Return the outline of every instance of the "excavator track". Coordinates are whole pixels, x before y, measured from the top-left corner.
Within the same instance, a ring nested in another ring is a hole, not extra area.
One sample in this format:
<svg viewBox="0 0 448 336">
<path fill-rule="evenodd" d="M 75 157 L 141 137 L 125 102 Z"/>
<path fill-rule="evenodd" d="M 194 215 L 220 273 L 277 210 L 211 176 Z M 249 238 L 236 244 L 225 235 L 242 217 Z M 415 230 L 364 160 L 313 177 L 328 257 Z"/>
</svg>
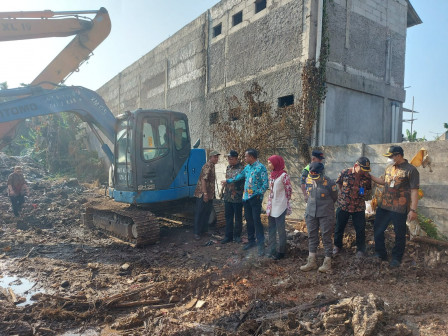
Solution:
<svg viewBox="0 0 448 336">
<path fill-rule="evenodd" d="M 96 198 L 89 201 L 86 205 L 86 209 L 83 218 L 84 224 L 88 227 L 95 228 L 107 234 L 132 244 L 138 247 L 156 243 L 159 241 L 160 229 L 161 224 L 168 226 L 176 226 L 193 225 L 194 213 L 191 212 L 192 204 L 188 203 L 178 204 L 178 208 L 172 204 L 163 204 L 154 205 L 151 209 L 133 206 L 128 204 L 118 203 L 111 199 L 101 198 Z M 225 227 L 224 202 L 220 200 L 214 200 L 213 205 L 215 214 L 210 219 L 210 224 L 214 224 L 218 228 Z M 185 213 L 185 208 L 190 210 L 189 214 Z"/>
<path fill-rule="evenodd" d="M 84 215 L 84 221 L 87 226 L 96 228 L 108 234 L 116 237 L 120 239 L 131 243 L 138 247 L 156 243 L 159 241 L 160 229 L 159 221 L 153 213 L 147 210 L 125 204 L 115 202 L 109 199 L 104 199 L 100 200 L 92 200 L 86 206 L 86 211 Z"/>
</svg>

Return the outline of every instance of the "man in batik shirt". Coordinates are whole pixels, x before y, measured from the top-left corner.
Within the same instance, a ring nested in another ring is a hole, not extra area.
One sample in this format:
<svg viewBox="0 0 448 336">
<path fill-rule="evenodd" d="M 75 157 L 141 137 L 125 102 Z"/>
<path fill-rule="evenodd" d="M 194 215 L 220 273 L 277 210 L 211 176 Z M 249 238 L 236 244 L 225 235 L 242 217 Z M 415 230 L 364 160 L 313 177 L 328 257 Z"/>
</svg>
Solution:
<svg viewBox="0 0 448 336">
<path fill-rule="evenodd" d="M 261 212 L 263 196 L 268 188 L 268 175 L 266 167 L 258 161 L 258 152 L 254 149 L 247 149 L 245 153 L 245 160 L 247 164 L 241 173 L 233 178 L 222 181 L 223 184 L 232 183 L 245 179 L 243 202 L 245 217 L 247 225 L 248 243 L 242 248 L 246 250 L 250 249 L 258 245 L 258 255 L 263 256 L 265 252 L 264 243 L 265 239 L 263 226 L 261 222 Z"/>
<path fill-rule="evenodd" d="M 385 243 L 385 238 L 384 233 L 391 221 L 393 223 L 395 235 L 395 245 L 392 251 L 392 259 L 390 263 L 390 267 L 400 267 L 405 250 L 406 238 L 406 220 L 411 221 L 417 218 L 418 193 L 419 183 L 419 173 L 416 167 L 410 164 L 404 157 L 404 152 L 401 146 L 391 146 L 388 152 L 383 155 L 390 159 L 392 164 L 386 167 L 384 179 L 371 176 L 372 180 L 380 185 L 384 185 L 384 189 L 381 201 L 378 205 L 375 218 L 374 227 L 374 233 L 376 257 L 384 261 L 388 259 Z"/>
<path fill-rule="evenodd" d="M 225 215 L 226 223 L 225 236 L 221 243 L 224 244 L 234 241 L 238 243 L 241 243 L 242 221 L 242 209 L 243 205 L 242 200 L 244 189 L 244 180 L 232 183 L 227 183 L 224 187 L 224 193 L 223 195 L 225 207 Z M 244 168 L 238 158 L 238 152 L 234 150 L 230 150 L 229 154 L 227 154 L 228 162 L 229 164 L 226 169 L 226 179 L 230 179 L 241 173 Z"/>
<path fill-rule="evenodd" d="M 215 166 L 218 162 L 220 153 L 214 150 L 209 153 L 209 159 L 202 168 L 196 187 L 194 195 L 196 198 L 194 225 L 194 239 L 199 240 L 202 234 L 208 231 L 208 224 L 213 205 L 213 200 L 215 197 L 215 185 L 216 179 L 215 170 Z"/>
<path fill-rule="evenodd" d="M 370 165 L 370 160 L 366 157 L 360 157 L 355 163 L 353 167 L 343 170 L 336 181 L 339 188 L 338 203 L 338 207 L 336 211 L 336 223 L 334 237 L 334 243 L 333 254 L 335 255 L 339 253 L 343 245 L 343 237 L 346 225 L 351 215 L 354 228 L 356 233 L 357 257 L 363 257 L 366 250 L 365 237 L 365 195 L 371 188 L 371 179 L 368 173 L 371 170 Z"/>
</svg>

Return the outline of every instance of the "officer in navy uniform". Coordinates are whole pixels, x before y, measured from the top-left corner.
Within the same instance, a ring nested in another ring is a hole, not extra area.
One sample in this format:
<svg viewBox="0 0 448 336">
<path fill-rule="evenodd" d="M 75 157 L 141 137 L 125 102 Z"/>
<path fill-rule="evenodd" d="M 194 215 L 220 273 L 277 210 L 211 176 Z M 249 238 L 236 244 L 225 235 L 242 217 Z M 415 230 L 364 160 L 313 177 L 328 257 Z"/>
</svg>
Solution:
<svg viewBox="0 0 448 336">
<path fill-rule="evenodd" d="M 335 221 L 335 212 L 334 203 L 336 202 L 338 195 L 336 184 L 333 180 L 323 174 L 324 170 L 324 165 L 319 162 L 311 162 L 309 173 L 306 182 L 306 188 L 308 196 L 308 200 L 306 210 L 306 222 L 309 240 L 309 255 L 307 263 L 299 268 L 303 271 L 310 271 L 318 268 L 316 261 L 316 255 L 319 242 L 319 231 L 320 229 L 325 252 L 325 257 L 322 266 L 317 269 L 321 272 L 328 272 L 331 268 L 332 246 L 332 237 Z"/>
</svg>

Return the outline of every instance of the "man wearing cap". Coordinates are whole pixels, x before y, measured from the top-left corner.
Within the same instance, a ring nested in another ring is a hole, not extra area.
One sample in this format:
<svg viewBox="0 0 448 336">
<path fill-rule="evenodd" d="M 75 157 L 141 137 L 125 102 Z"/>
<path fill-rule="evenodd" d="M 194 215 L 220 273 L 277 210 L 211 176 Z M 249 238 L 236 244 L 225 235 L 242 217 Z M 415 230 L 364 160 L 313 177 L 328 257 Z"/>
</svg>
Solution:
<svg viewBox="0 0 448 336">
<path fill-rule="evenodd" d="M 264 229 L 260 218 L 263 196 L 269 186 L 268 181 L 268 175 L 266 167 L 258 161 L 258 152 L 254 149 L 247 149 L 245 153 L 245 160 L 247 164 L 239 174 L 232 178 L 222 181 L 223 185 L 236 182 L 245 179 L 243 198 L 243 202 L 245 217 L 247 225 L 248 243 L 242 248 L 246 250 L 250 249 L 258 245 L 258 255 L 263 256 L 265 252 L 264 243 Z"/>
<path fill-rule="evenodd" d="M 19 217 L 22 206 L 25 200 L 25 196 L 27 192 L 27 184 L 22 171 L 22 167 L 16 166 L 13 171 L 8 177 L 7 183 L 8 187 L 8 194 L 11 201 L 12 207 L 13 212 L 16 217 Z"/>
<path fill-rule="evenodd" d="M 196 198 L 194 225 L 194 239 L 199 240 L 201 235 L 207 231 L 208 231 L 208 223 L 213 205 L 213 200 L 215 197 L 215 183 L 216 179 L 215 170 L 215 166 L 218 162 L 220 153 L 213 149 L 209 154 L 209 159 L 202 168 L 197 184 L 194 195 Z"/>
<path fill-rule="evenodd" d="M 337 188 L 334 181 L 324 175 L 324 167 L 322 163 L 316 162 L 310 164 L 310 170 L 306 181 L 306 185 L 308 196 L 308 200 L 306 210 L 306 222 L 308 234 L 309 254 L 307 264 L 300 267 L 301 271 L 309 271 L 317 269 L 321 272 L 331 271 L 332 244 L 332 237 L 335 219 L 334 212 L 334 204 L 338 196 Z M 325 257 L 322 266 L 318 268 L 316 260 L 316 255 L 319 242 L 319 229 L 320 229 L 325 252 Z"/>
<path fill-rule="evenodd" d="M 224 192 L 223 196 L 225 207 L 225 215 L 226 223 L 225 236 L 221 243 L 224 244 L 234 241 L 238 243 L 241 242 L 242 222 L 242 209 L 243 205 L 242 200 L 244 189 L 244 180 L 231 183 L 227 183 L 224 187 Z M 227 155 L 229 165 L 227 166 L 226 173 L 226 179 L 231 179 L 241 173 L 244 168 L 238 158 L 238 152 L 234 150 L 231 150 Z"/>
<path fill-rule="evenodd" d="M 338 207 L 336 211 L 336 225 L 335 229 L 333 255 L 338 254 L 342 248 L 343 244 L 343 237 L 346 225 L 351 215 L 354 228 L 356 233 L 357 257 L 363 257 L 366 250 L 365 237 L 365 195 L 367 191 L 371 190 L 371 179 L 368 173 L 371 170 L 370 165 L 370 160 L 366 157 L 360 157 L 355 163 L 353 167 L 343 170 L 336 181 L 339 188 L 338 203 Z"/>
<path fill-rule="evenodd" d="M 406 240 L 406 220 L 411 221 L 417 218 L 418 193 L 419 183 L 419 173 L 415 166 L 411 165 L 404 157 L 404 152 L 401 146 L 391 146 L 388 151 L 384 156 L 392 160 L 392 164 L 386 167 L 384 179 L 371 176 L 372 180 L 377 183 L 384 186 L 383 194 L 377 208 L 374 225 L 374 233 L 376 257 L 384 261 L 388 259 L 385 243 L 384 233 L 391 221 L 393 223 L 395 235 L 395 244 L 392 251 L 392 259 L 390 263 L 390 267 L 399 267 L 401 263 L 405 248 Z"/>
<path fill-rule="evenodd" d="M 306 203 L 308 199 L 308 195 L 306 187 L 306 182 L 309 172 L 310 163 L 302 170 L 301 177 L 301 189 L 305 199 Z M 317 150 L 313 150 L 312 153 L 311 159 L 311 163 L 313 162 L 317 162 L 321 163 L 325 159 L 322 151 Z"/>
</svg>

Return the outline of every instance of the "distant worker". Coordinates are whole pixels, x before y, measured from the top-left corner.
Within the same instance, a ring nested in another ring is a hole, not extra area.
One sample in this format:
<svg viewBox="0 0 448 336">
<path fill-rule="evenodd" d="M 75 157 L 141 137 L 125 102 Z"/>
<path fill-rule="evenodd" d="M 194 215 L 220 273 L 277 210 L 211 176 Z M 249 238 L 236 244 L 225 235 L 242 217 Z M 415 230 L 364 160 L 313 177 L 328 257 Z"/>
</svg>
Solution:
<svg viewBox="0 0 448 336">
<path fill-rule="evenodd" d="M 309 174 L 306 181 L 306 185 L 308 196 L 308 200 L 306 210 L 306 223 L 308 234 L 309 254 L 307 263 L 299 268 L 303 271 L 310 271 L 316 269 L 321 272 L 331 271 L 332 244 L 332 237 L 335 219 L 334 208 L 334 204 L 337 199 L 338 194 L 335 182 L 326 176 L 324 176 L 324 167 L 322 163 L 318 162 L 312 162 L 309 167 Z M 325 253 L 325 257 L 322 266 L 318 268 L 316 258 L 317 249 L 319 244 L 319 230 L 320 230 Z"/>
<path fill-rule="evenodd" d="M 225 208 L 225 219 L 226 221 L 225 236 L 221 243 L 225 244 L 233 241 L 237 243 L 241 243 L 242 223 L 242 210 L 243 206 L 242 199 L 244 191 L 244 181 L 240 179 L 240 181 L 229 183 L 223 186 L 224 190 L 223 196 Z M 226 169 L 226 179 L 231 179 L 241 173 L 244 168 L 238 158 L 238 152 L 234 150 L 231 150 L 227 155 L 228 162 L 229 164 Z"/>
<path fill-rule="evenodd" d="M 367 192 L 371 190 L 371 179 L 369 174 L 370 170 L 370 161 L 366 156 L 358 158 L 353 167 L 345 169 L 340 173 L 336 181 L 339 188 L 338 205 L 336 212 L 336 224 L 334 236 L 334 242 L 333 255 L 339 254 L 343 246 L 343 237 L 346 226 L 350 216 L 356 233 L 357 257 L 363 257 L 366 251 L 365 234 L 365 227 L 366 223 L 365 214 L 365 196 Z"/>
<path fill-rule="evenodd" d="M 13 171 L 9 176 L 7 181 L 8 189 L 8 194 L 11 201 L 14 216 L 19 217 L 23 205 L 25 201 L 25 196 L 28 191 L 27 183 L 25 179 L 23 174 L 22 167 L 16 166 Z"/>
<path fill-rule="evenodd" d="M 264 244 L 265 240 L 263 226 L 261 222 L 261 212 L 263 196 L 268 188 L 268 176 L 266 167 L 258 161 L 258 152 L 254 149 L 247 149 L 245 153 L 245 160 L 247 164 L 243 170 L 243 171 L 233 178 L 228 179 L 221 182 L 224 185 L 245 179 L 243 198 L 244 213 L 247 225 L 248 242 L 243 248 L 243 250 L 248 250 L 258 245 L 258 255 L 263 256 L 265 252 Z"/>
<path fill-rule="evenodd" d="M 411 165 L 404 157 L 404 152 L 401 146 L 391 146 L 388 151 L 384 156 L 389 158 L 391 165 L 387 166 L 385 172 L 384 179 L 371 176 L 372 180 L 377 183 L 384 186 L 384 190 L 376 212 L 374 224 L 375 256 L 381 260 L 386 261 L 388 258 L 385 243 L 385 238 L 384 233 L 391 221 L 393 225 L 395 234 L 395 245 L 392 251 L 392 259 L 390 263 L 390 267 L 400 267 L 405 250 L 406 238 L 406 220 L 411 221 L 417 218 L 418 195 L 419 181 L 419 173 L 415 166 Z"/>
<path fill-rule="evenodd" d="M 215 170 L 215 166 L 218 162 L 220 153 L 213 149 L 209 154 L 209 159 L 202 168 L 200 174 L 195 191 L 194 196 L 196 199 L 194 226 L 194 239 L 199 240 L 202 234 L 208 231 L 209 218 L 213 207 L 213 200 L 215 197 L 215 185 L 216 179 Z"/>
<path fill-rule="evenodd" d="M 292 188 L 289 176 L 285 170 L 285 163 L 283 157 L 278 155 L 272 155 L 268 160 L 268 169 L 271 171 L 269 181 L 270 192 L 268 197 L 266 213 L 268 215 L 269 233 L 269 238 L 268 253 L 270 258 L 276 260 L 284 258 L 286 253 L 286 240 L 285 217 L 291 214 L 290 201 L 292 192 Z M 277 234 L 278 236 L 278 252 L 277 249 Z"/>
<path fill-rule="evenodd" d="M 308 199 L 308 196 L 306 188 L 306 181 L 309 173 L 309 169 L 310 165 L 308 165 L 302 170 L 301 177 L 301 189 L 305 199 L 306 203 Z M 312 152 L 311 159 L 311 163 L 314 162 L 318 162 L 322 163 L 325 158 L 323 152 L 318 150 L 313 150 Z"/>
</svg>

